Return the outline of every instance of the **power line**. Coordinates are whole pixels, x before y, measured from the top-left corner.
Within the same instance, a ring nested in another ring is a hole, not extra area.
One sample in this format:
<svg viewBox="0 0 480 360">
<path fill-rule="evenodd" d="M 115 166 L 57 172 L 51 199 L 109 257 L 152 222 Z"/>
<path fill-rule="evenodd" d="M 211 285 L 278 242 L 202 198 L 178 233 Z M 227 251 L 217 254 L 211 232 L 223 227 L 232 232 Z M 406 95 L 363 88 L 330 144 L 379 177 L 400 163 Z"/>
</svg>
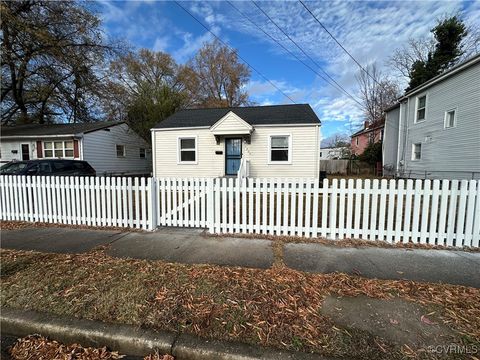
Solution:
<svg viewBox="0 0 480 360">
<path fill-rule="evenodd" d="M 305 62 L 294 53 L 287 48 L 280 42 L 268 33 L 261 27 L 252 20 L 244 13 L 237 8 L 231 1 L 227 0 L 227 3 L 235 9 L 239 13 L 255 26 L 261 31 L 268 37 L 275 42 L 280 46 L 288 53 L 294 57 L 306 67 L 329 84 L 335 87 L 335 85 L 330 83 L 326 78 L 313 68 L 309 64 Z M 351 97 L 351 98 L 360 105 L 362 104 L 359 102 L 346 91 L 347 96 Z M 342 91 L 341 88 L 336 87 L 337 90 Z"/>
<path fill-rule="evenodd" d="M 305 4 L 302 0 L 298 0 L 303 6 L 311 15 L 316 21 L 327 33 L 343 50 L 359 67 L 362 71 L 366 73 L 377 85 L 382 86 L 376 79 L 376 78 L 369 73 L 360 63 L 336 38 L 323 24 L 313 13 Z"/>
<path fill-rule="evenodd" d="M 273 19 L 254 1 L 251 2 L 272 22 L 290 41 L 313 63 L 332 81 L 341 89 L 351 98 L 359 104 L 360 104 L 355 98 L 332 77 L 310 56 L 304 51 L 302 47 L 297 44 Z"/>
<path fill-rule="evenodd" d="M 196 17 L 189 11 L 184 7 L 177 1 L 174 1 L 177 6 L 178 6 L 189 15 L 198 23 L 211 34 L 221 43 L 232 51 L 236 52 L 237 56 L 247 65 L 265 80 L 268 82 L 283 95 L 287 98 L 293 103 L 297 103 L 288 95 L 284 92 L 278 87 L 270 80 L 254 67 L 245 60 L 238 52 L 233 49 L 214 33 Z"/>
</svg>

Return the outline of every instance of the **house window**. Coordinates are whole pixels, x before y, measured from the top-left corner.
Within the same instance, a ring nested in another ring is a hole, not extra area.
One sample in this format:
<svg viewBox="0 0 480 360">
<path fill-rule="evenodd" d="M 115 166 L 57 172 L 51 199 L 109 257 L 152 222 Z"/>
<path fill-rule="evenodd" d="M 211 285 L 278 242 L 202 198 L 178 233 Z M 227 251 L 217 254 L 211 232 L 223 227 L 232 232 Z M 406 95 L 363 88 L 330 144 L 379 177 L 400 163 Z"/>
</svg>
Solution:
<svg viewBox="0 0 480 360">
<path fill-rule="evenodd" d="M 73 139 L 69 141 L 63 141 L 43 142 L 44 156 L 46 158 L 74 158 L 74 144 Z"/>
<path fill-rule="evenodd" d="M 269 160 L 272 163 L 290 163 L 291 159 L 291 135 L 275 135 L 270 137 L 270 141 Z"/>
<path fill-rule="evenodd" d="M 139 151 L 139 157 L 141 158 L 145 158 L 146 156 L 146 152 L 145 148 L 140 148 Z"/>
<path fill-rule="evenodd" d="M 454 109 L 450 110 L 445 112 L 445 125 L 444 123 L 445 128 L 451 128 L 456 126 L 456 110 Z"/>
<path fill-rule="evenodd" d="M 196 163 L 197 159 L 197 154 L 196 145 L 197 141 L 196 137 L 183 137 L 178 139 L 178 157 L 179 163 Z"/>
<path fill-rule="evenodd" d="M 359 144 L 359 138 L 358 135 L 355 139 L 355 143 L 357 147 Z"/>
<path fill-rule="evenodd" d="M 416 144 L 412 144 L 412 160 L 420 160 L 421 158 L 421 143 L 414 143 Z"/>
<path fill-rule="evenodd" d="M 419 122 L 425 120 L 426 114 L 426 95 L 424 95 L 417 98 L 417 105 L 415 122 Z"/>
<path fill-rule="evenodd" d="M 125 145 L 116 144 L 116 153 L 117 157 L 124 157 L 126 156 L 126 152 Z"/>
</svg>

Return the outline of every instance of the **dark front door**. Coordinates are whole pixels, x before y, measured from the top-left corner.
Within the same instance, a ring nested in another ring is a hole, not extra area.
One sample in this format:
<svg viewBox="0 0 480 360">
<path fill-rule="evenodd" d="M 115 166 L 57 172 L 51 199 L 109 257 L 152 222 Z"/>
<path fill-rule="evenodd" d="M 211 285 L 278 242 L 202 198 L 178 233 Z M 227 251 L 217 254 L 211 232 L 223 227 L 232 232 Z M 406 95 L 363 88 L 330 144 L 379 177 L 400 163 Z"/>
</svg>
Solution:
<svg viewBox="0 0 480 360">
<path fill-rule="evenodd" d="M 226 152 L 225 150 L 226 156 L 226 166 L 225 164 L 226 171 L 226 175 L 237 175 L 240 165 L 242 154 L 242 138 L 227 138 L 225 140 Z"/>
<path fill-rule="evenodd" d="M 22 144 L 21 146 L 22 156 L 22 160 L 26 161 L 31 159 L 30 158 L 29 144 Z"/>
</svg>

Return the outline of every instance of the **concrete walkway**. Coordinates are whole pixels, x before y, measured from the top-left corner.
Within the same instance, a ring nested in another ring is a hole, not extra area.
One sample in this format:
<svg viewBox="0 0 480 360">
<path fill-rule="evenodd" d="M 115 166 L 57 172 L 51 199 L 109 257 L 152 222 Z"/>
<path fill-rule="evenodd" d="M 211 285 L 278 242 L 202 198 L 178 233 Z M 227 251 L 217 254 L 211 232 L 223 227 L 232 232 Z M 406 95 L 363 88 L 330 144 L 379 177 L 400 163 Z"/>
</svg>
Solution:
<svg viewBox="0 0 480 360">
<path fill-rule="evenodd" d="M 268 268 L 272 266 L 274 259 L 271 240 L 224 237 L 209 237 L 204 235 L 201 230 L 189 229 L 163 228 L 155 232 L 126 232 L 61 228 L 31 228 L 1 231 L 1 248 L 63 253 L 79 253 L 86 252 L 100 245 L 109 245 L 107 252 L 110 256 L 160 260 L 184 263 L 201 263 L 259 268 Z M 458 251 L 432 250 L 392 249 L 370 247 L 356 248 L 345 248 L 315 244 L 299 244 L 291 243 L 285 245 L 283 251 L 285 264 L 289 267 L 303 271 L 323 273 L 340 272 L 359 275 L 371 278 L 392 279 L 403 279 L 464 285 L 480 288 L 480 253 L 473 253 Z"/>
</svg>

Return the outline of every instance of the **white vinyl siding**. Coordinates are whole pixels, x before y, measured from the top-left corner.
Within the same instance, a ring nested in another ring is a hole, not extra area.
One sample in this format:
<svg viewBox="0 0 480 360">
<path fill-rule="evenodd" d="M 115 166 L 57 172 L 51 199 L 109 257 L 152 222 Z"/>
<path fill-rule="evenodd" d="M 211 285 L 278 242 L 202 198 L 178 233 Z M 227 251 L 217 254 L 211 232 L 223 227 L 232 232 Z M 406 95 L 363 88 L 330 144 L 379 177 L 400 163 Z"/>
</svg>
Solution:
<svg viewBox="0 0 480 360">
<path fill-rule="evenodd" d="M 480 128 L 479 124 L 480 104 L 480 61 L 478 63 L 428 88 L 426 121 L 415 124 L 416 96 L 411 96 L 401 104 L 401 111 L 399 119 L 398 171 L 407 176 L 425 178 L 425 177 L 443 179 L 480 179 Z M 445 130 L 445 112 L 451 109 L 456 109 L 455 127 Z M 412 161 L 412 143 L 422 143 L 422 161 Z"/>
<path fill-rule="evenodd" d="M 250 177 L 295 177 L 314 178 L 318 177 L 319 162 L 320 136 L 319 126 L 313 125 L 311 126 L 254 126 L 249 145 L 245 140 L 242 144 L 242 154 L 243 158 L 250 161 Z M 208 128 L 200 129 L 170 130 L 154 130 L 153 139 L 155 146 L 155 155 L 154 176 L 159 177 L 218 177 L 225 176 L 225 143 L 223 139 L 217 144 L 214 136 Z M 291 134 L 291 164 L 280 164 L 270 165 L 268 148 L 270 136 L 280 135 Z M 184 166 L 178 163 L 178 137 L 196 137 L 196 156 L 197 163 L 190 166 Z"/>
<path fill-rule="evenodd" d="M 127 175 L 134 174 L 147 174 L 151 172 L 151 152 L 148 143 L 138 135 L 125 124 L 119 124 L 111 127 L 105 130 L 104 129 L 84 134 L 83 141 L 83 159 L 87 161 L 96 171 L 98 175 L 112 174 L 119 175 L 123 174 Z M 125 148 L 125 157 L 117 157 L 117 150 L 116 145 L 123 145 Z M 139 148 L 146 148 L 146 158 L 139 158 Z"/>
</svg>

